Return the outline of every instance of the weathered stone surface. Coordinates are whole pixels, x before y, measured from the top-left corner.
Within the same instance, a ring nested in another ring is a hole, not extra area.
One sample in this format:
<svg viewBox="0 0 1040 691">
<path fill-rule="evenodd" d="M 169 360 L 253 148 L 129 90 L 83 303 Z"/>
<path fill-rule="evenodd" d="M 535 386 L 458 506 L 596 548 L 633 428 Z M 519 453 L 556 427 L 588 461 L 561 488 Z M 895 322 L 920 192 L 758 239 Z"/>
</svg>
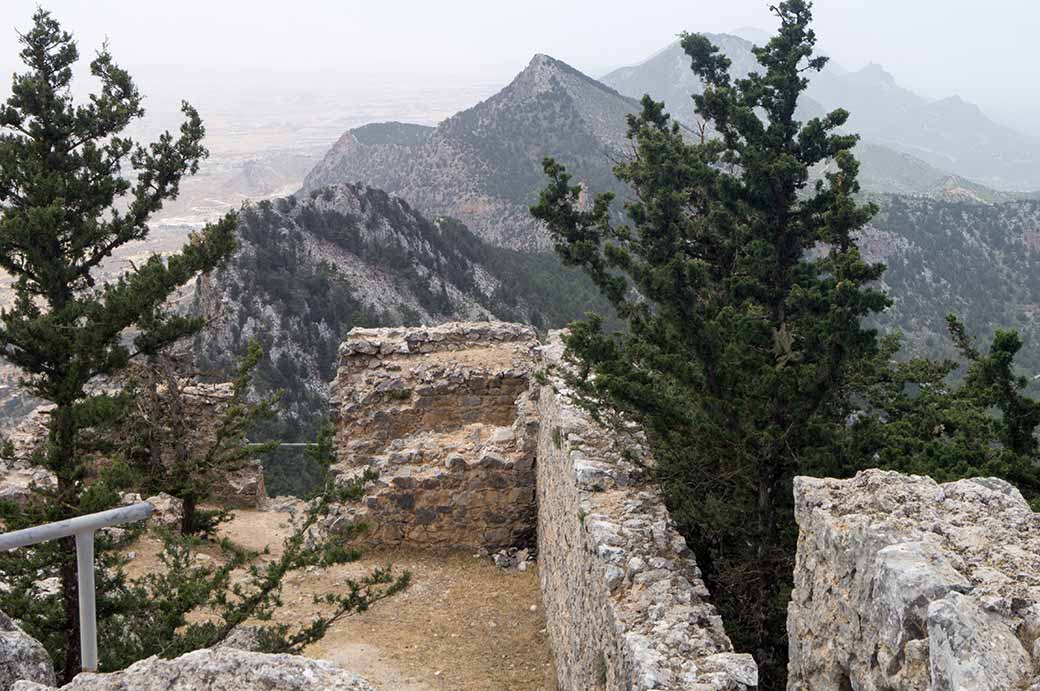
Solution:
<svg viewBox="0 0 1040 691">
<path fill-rule="evenodd" d="M 262 464 L 256 460 L 251 460 L 239 467 L 224 474 L 219 480 L 213 490 L 210 500 L 222 506 L 238 508 L 259 508 L 266 505 L 267 498 Z"/>
<path fill-rule="evenodd" d="M 1036 667 L 1040 658 L 1040 538 L 1040 521 L 1014 487 L 998 479 L 975 479 L 939 485 L 930 479 L 871 469 L 850 480 L 797 478 L 794 485 L 799 537 L 794 591 L 789 609 L 788 630 L 791 643 L 789 691 L 819 691 L 840 689 L 910 691 L 1027 689 L 1040 682 Z"/>
<path fill-rule="evenodd" d="M 311 691 L 317 689 L 329 691 L 377 691 L 366 680 L 355 674 L 343 670 L 328 662 L 296 656 L 255 653 L 229 648 L 194 651 L 170 661 L 153 657 L 137 662 L 122 672 L 107 674 L 80 673 L 68 684 L 61 687 L 61 691 L 215 691 Z M 12 691 L 45 691 L 52 687 L 35 683 L 18 682 Z"/>
<path fill-rule="evenodd" d="M 182 500 L 165 493 L 161 493 L 158 495 L 150 497 L 145 500 L 153 505 L 154 511 L 149 520 L 160 526 L 171 529 L 176 529 L 181 525 L 184 513 Z"/>
<path fill-rule="evenodd" d="M 0 611 L 0 691 L 8 691 L 18 680 L 26 680 L 46 685 L 55 683 L 55 676 L 51 659 L 41 644 L 25 633 L 4 613 Z"/>
<path fill-rule="evenodd" d="M 694 558 L 672 523 L 659 494 L 639 476 L 638 469 L 625 459 L 625 450 L 648 461 L 639 437 L 623 438 L 600 427 L 569 399 L 560 381 L 534 388 L 541 425 L 538 437 L 537 468 L 539 574 L 549 634 L 561 689 L 607 689 L 611 691 L 684 690 L 710 691 L 746 689 L 757 685 L 757 668 L 750 655 L 734 653 L 720 619 L 710 602 Z M 559 365 L 562 346 L 556 333 L 542 350 L 543 363 Z"/>
<path fill-rule="evenodd" d="M 45 468 L 34 464 L 40 461 L 32 456 L 46 439 L 49 415 L 54 406 L 50 404 L 41 404 L 24 417 L 7 436 L 13 447 L 13 454 L 11 459 L 0 459 L 0 500 L 13 502 L 24 506 L 33 494 L 33 488 L 48 491 L 56 490 L 57 483 L 55 475 Z"/>
<path fill-rule="evenodd" d="M 533 349 L 537 344 L 536 334 L 529 327 L 493 322 L 459 322 L 430 327 L 352 330 L 340 349 L 340 366 L 332 387 L 332 417 L 336 420 L 338 464 L 332 469 L 340 481 L 348 481 L 370 468 L 378 473 L 378 479 L 368 483 L 361 506 L 346 506 L 327 524 L 331 530 L 362 521 L 370 528 L 360 539 L 371 545 L 404 545 L 441 548 L 463 547 L 493 550 L 530 545 L 534 534 L 534 453 L 536 421 L 519 414 L 526 403 L 529 375 L 534 366 Z"/>
<path fill-rule="evenodd" d="M 57 484 L 54 474 L 42 467 L 34 466 L 23 460 L 6 461 L 0 460 L 0 500 L 13 502 L 23 506 L 33 494 L 34 489 L 45 491 L 54 490 Z"/>
</svg>

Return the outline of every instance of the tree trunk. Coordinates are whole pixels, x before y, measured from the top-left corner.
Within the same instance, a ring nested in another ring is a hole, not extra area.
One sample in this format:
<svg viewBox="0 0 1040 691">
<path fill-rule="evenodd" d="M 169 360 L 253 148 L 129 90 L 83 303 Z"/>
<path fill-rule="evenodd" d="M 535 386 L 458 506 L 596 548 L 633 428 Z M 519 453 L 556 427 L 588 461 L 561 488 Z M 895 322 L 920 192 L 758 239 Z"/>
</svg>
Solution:
<svg viewBox="0 0 1040 691">
<path fill-rule="evenodd" d="M 83 471 L 76 459 L 76 430 L 72 402 L 59 403 L 52 412 L 51 425 L 49 463 L 58 480 L 58 499 L 53 506 L 51 520 L 56 521 L 68 519 L 78 515 L 80 487 Z M 61 582 L 61 594 L 65 617 L 64 637 L 66 654 L 61 673 L 62 681 L 68 683 L 80 670 L 80 647 L 77 573 L 75 544 L 71 537 L 60 541 L 59 574 Z"/>
<path fill-rule="evenodd" d="M 183 511 L 181 527 L 181 535 L 188 535 L 194 532 L 196 523 L 195 519 L 197 506 L 197 501 L 196 497 L 193 493 L 189 493 L 183 499 Z"/>
</svg>

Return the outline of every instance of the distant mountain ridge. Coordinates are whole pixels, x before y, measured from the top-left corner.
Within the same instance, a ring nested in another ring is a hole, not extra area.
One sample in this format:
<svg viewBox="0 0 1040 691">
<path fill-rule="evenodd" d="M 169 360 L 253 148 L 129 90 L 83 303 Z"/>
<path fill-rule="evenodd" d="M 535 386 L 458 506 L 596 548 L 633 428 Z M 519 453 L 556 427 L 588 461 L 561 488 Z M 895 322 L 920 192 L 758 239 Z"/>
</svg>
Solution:
<svg viewBox="0 0 1040 691">
<path fill-rule="evenodd" d="M 539 251 L 550 249 L 548 237 L 528 212 L 545 182 L 541 160 L 552 155 L 592 192 L 612 191 L 623 199 L 628 191 L 613 177 L 613 164 L 631 150 L 626 135 L 626 116 L 641 109 L 637 101 L 622 93 L 641 95 L 646 90 L 663 99 L 680 122 L 692 123 L 694 115 L 691 93 L 701 89 L 681 48 L 675 43 L 641 65 L 617 70 L 608 75 L 613 85 L 603 84 L 556 59 L 537 54 L 522 72 L 500 92 L 432 127 L 398 122 L 373 123 L 347 131 L 305 178 L 302 191 L 307 192 L 338 182 L 362 182 L 403 197 L 426 215 L 456 217 L 480 237 L 498 246 Z M 863 163 L 861 179 L 864 191 L 874 194 L 905 194 L 991 203 L 1011 200 L 1015 195 L 994 190 L 907 153 L 866 140 L 856 150 Z M 734 36 L 712 34 L 711 38 L 733 57 L 733 74 L 743 74 L 757 66 L 748 41 Z M 809 118 L 825 113 L 826 107 L 809 96 L 801 101 L 800 117 Z M 849 74 L 848 83 L 864 80 L 897 86 L 879 67 L 875 74 Z M 842 71 L 830 70 L 828 78 L 835 84 L 845 78 Z M 899 98 L 904 102 L 916 98 L 908 92 Z"/>
<path fill-rule="evenodd" d="M 955 96 L 935 101 L 927 99 L 899 85 L 894 76 L 876 63 L 853 72 L 830 66 L 811 76 L 809 87 L 799 105 L 800 117 L 808 118 L 841 106 L 851 113 L 848 129 L 862 135 L 864 142 L 888 147 L 913 156 L 942 171 L 1007 191 L 1026 191 L 1040 188 L 1040 140 L 1013 130 L 990 119 L 975 105 Z M 702 92 L 702 84 L 690 69 L 690 61 L 677 41 L 637 65 L 619 68 L 604 76 L 601 80 L 626 95 L 638 98 L 647 93 L 656 99 L 664 101 L 670 113 L 681 121 L 693 124 L 696 118 L 690 94 Z M 732 60 L 731 75 L 742 76 L 760 68 L 752 52 L 753 43 L 741 37 L 725 34 L 704 34 Z"/>
<path fill-rule="evenodd" d="M 542 159 L 549 154 L 566 163 L 575 177 L 596 191 L 623 191 L 612 174 L 613 162 L 626 151 L 626 115 L 639 111 L 639 103 L 550 56 L 538 55 L 504 90 L 432 128 L 398 123 L 373 124 L 346 132 L 304 180 L 304 193 L 332 183 L 361 181 L 407 199 L 425 214 L 457 217 L 482 238 L 499 246 L 536 250 L 549 248 L 545 233 L 528 212 L 544 182 Z"/>
</svg>

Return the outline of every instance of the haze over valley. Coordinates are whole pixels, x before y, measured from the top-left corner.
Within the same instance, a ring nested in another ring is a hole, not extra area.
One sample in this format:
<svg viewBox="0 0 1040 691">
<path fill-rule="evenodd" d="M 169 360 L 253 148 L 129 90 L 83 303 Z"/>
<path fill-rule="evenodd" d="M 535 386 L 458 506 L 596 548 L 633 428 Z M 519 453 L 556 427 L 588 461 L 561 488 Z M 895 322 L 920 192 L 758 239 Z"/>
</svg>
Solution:
<svg viewBox="0 0 1040 691">
<path fill-rule="evenodd" d="M 743 0 L 350 2 L 11 0 L 0 11 L 0 73 L 13 75 L 0 108 L 0 691 L 182 691 L 205 688 L 251 691 L 852 691 L 1040 691 L 1040 127 L 1035 50 L 1040 8 L 1015 0 Z"/>
</svg>

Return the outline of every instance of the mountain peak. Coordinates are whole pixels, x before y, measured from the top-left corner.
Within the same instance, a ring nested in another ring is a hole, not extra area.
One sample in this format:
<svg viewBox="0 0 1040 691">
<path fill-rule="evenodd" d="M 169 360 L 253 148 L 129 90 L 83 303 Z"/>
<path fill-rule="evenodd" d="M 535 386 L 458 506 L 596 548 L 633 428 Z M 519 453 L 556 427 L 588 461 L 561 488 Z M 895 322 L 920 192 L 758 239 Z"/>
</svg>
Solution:
<svg viewBox="0 0 1040 691">
<path fill-rule="evenodd" d="M 541 53 L 537 53 L 532 58 L 525 69 L 520 74 L 541 74 L 545 75 L 558 73 L 564 71 L 568 71 L 573 69 L 561 61 L 551 56 Z"/>
<path fill-rule="evenodd" d="M 896 83 L 893 75 L 885 70 L 883 66 L 877 63 L 870 63 L 857 72 L 856 76 L 878 82 L 888 86 L 895 86 Z"/>
<path fill-rule="evenodd" d="M 579 70 L 560 60 L 545 54 L 539 53 L 534 55 L 528 65 L 500 94 L 515 91 L 518 87 L 522 94 L 542 93 L 561 88 L 573 94 L 577 91 L 593 90 L 606 93 L 613 97 L 628 100 L 611 87 L 586 75 Z"/>
<path fill-rule="evenodd" d="M 528 65 L 528 69 L 533 68 L 538 68 L 547 65 L 558 63 L 556 59 L 546 54 L 540 53 L 536 53 L 532 58 Z"/>
</svg>

